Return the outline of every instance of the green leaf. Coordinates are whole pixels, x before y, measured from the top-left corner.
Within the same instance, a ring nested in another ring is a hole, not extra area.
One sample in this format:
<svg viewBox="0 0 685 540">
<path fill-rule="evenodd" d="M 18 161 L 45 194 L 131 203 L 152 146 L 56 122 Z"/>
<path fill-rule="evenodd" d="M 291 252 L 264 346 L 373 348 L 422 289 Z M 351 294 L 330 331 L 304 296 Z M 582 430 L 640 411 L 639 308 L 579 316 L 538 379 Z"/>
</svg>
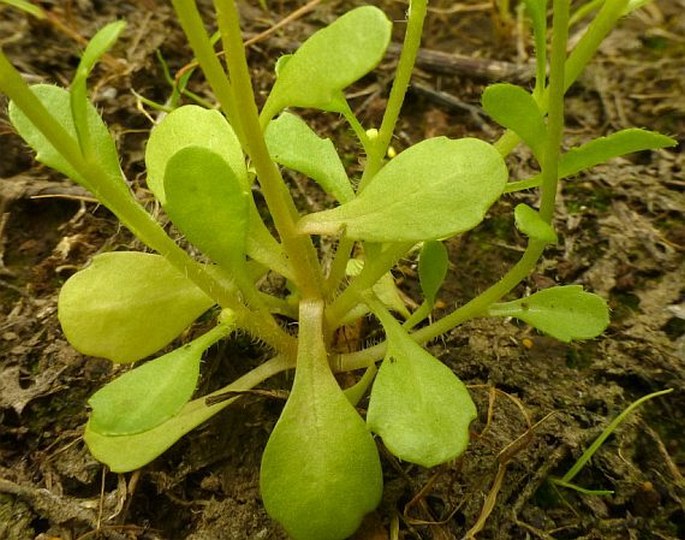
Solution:
<svg viewBox="0 0 685 540">
<path fill-rule="evenodd" d="M 424 242 L 419 255 L 418 264 L 418 271 L 420 284 L 424 297 L 432 307 L 435 302 L 436 295 L 443 283 L 447 273 L 449 263 L 448 254 L 446 249 L 442 242 L 432 241 Z"/>
<path fill-rule="evenodd" d="M 520 204 L 515 207 L 514 215 L 515 217 L 515 224 L 518 230 L 527 236 L 533 239 L 543 241 L 549 244 L 553 244 L 558 241 L 556 233 L 551 225 L 543 220 L 538 212 L 526 204 Z"/>
<path fill-rule="evenodd" d="M 174 110 L 152 129 L 147 145 L 145 158 L 148 176 L 147 180 L 148 186 L 162 204 L 166 204 L 164 177 L 169 160 L 182 149 L 189 147 L 202 147 L 222 157 L 245 190 L 249 192 L 251 187 L 241 146 L 232 128 L 221 113 L 194 105 L 186 105 Z M 253 201 L 250 196 L 249 213 L 249 227 L 246 249 L 248 255 L 263 264 L 287 277 L 292 277 L 292 271 L 281 246 L 269 232 L 261 219 Z"/>
<path fill-rule="evenodd" d="M 675 146 L 678 141 L 658 133 L 636 128 L 629 128 L 604 137 L 598 138 L 570 150 L 561 156 L 558 171 L 558 178 L 560 179 L 575 175 L 581 171 L 590 168 L 614 158 L 635 152 Z M 513 191 L 541 186 L 541 174 L 536 176 L 509 184 L 507 191 Z"/>
<path fill-rule="evenodd" d="M 285 61 L 278 62 L 278 77 L 264 107 L 264 114 L 270 119 L 287 107 L 308 107 L 339 112 L 345 101 L 342 90 L 375 68 L 382 59 L 390 40 L 392 25 L 382 11 L 372 6 L 363 6 L 350 11 L 326 27 L 318 31 L 305 41 L 297 51 Z"/>
<path fill-rule="evenodd" d="M 512 130 L 531 148 L 538 162 L 541 162 L 547 130 L 542 113 L 532 95 L 520 87 L 506 83 L 490 85 L 485 90 L 482 97 L 482 104 L 485 111 L 491 118 L 504 127 Z"/>
<path fill-rule="evenodd" d="M 299 232 L 310 234 L 334 234 L 344 229 L 350 239 L 377 242 L 399 242 L 432 240 L 446 238 L 473 228 L 482 221 L 488 208 L 495 202 L 504 189 L 508 174 L 503 158 L 493 146 L 477 139 L 467 138 L 456 140 L 440 137 L 422 141 L 401 153 L 382 168 L 372 181 L 354 200 L 333 209 L 304 216 L 298 223 Z"/>
<path fill-rule="evenodd" d="M 406 319 L 410 314 L 396 284 L 392 273 L 389 272 L 385 274 L 374 284 L 372 289 L 377 298 L 388 308 L 400 314 Z M 347 264 L 346 271 L 346 275 L 354 277 L 360 274 L 364 265 L 364 261 L 360 259 L 350 259 Z"/>
<path fill-rule="evenodd" d="M 239 271 L 244 261 L 247 229 L 248 223 L 249 195 L 224 159 L 217 153 L 206 148 L 190 146 L 180 150 L 168 160 L 164 181 L 164 189 L 167 197 L 165 209 L 172 221 L 189 241 L 218 263 L 228 269 Z"/>
<path fill-rule="evenodd" d="M 61 289 L 58 304 L 58 316 L 64 332 L 70 343 L 83 354 L 107 358 L 115 362 L 133 362 L 146 357 L 167 345 L 201 314 L 215 303 L 160 256 L 135 252 L 115 252 L 102 254 L 93 258 L 91 265 L 70 277 Z"/>
<path fill-rule="evenodd" d="M 89 42 L 82 56 L 71 85 L 71 97 L 70 101 L 73 119 L 82 153 L 90 158 L 97 158 L 95 151 L 92 145 L 87 117 L 88 113 L 87 78 L 97 62 L 116 41 L 126 25 L 125 21 L 118 21 L 108 24 L 97 32 Z"/>
<path fill-rule="evenodd" d="M 152 429 L 178 414 L 183 407 L 190 399 L 196 387 L 200 372 L 200 364 L 203 352 L 217 341 L 227 336 L 231 330 L 230 326 L 221 325 L 188 344 L 125 373 L 96 392 L 88 401 L 92 409 L 89 423 L 90 429 L 102 435 L 114 436 L 135 434 Z"/>
<path fill-rule="evenodd" d="M 465 386 L 450 369 L 416 343 L 385 310 L 372 308 L 384 327 L 388 341 L 388 350 L 372 388 L 367 417 L 369 428 L 381 437 L 386 447 L 400 459 L 428 467 L 435 466 L 457 457 L 465 451 L 469 441 L 469 425 L 476 417 L 477 411 Z"/>
<path fill-rule="evenodd" d="M 583 170 L 605 162 L 610 159 L 635 152 L 646 150 L 675 146 L 677 141 L 662 134 L 641 129 L 629 128 L 604 137 L 598 138 L 571 150 L 562 155 L 559 167 L 559 179 L 574 175 Z"/>
<path fill-rule="evenodd" d="M 164 206 L 166 202 L 164 179 L 169 160 L 185 147 L 202 147 L 215 153 L 222 157 L 246 190 L 250 188 L 242 149 L 233 129 L 220 112 L 206 109 L 196 105 L 187 105 L 178 108 L 171 112 L 156 126 L 152 129 L 146 148 L 145 160 L 147 168 L 147 185 Z"/>
<path fill-rule="evenodd" d="M 265 139 L 272 159 L 281 165 L 302 173 L 314 180 L 329 194 L 341 202 L 346 202 L 354 198 L 354 192 L 338 155 L 330 139 L 319 138 L 302 119 L 292 113 L 284 112 L 279 117 L 268 124 L 265 133 Z"/>
<path fill-rule="evenodd" d="M 289 535 L 296 540 L 331 540 L 347 538 L 357 529 L 364 515 L 374 509 L 382 498 L 382 472 L 376 446 L 362 419 L 343 393 L 330 370 L 324 345 L 321 322 L 323 307 L 320 303 L 302 301 L 300 316 L 300 330 L 297 365 L 291 394 L 273 431 L 263 454 L 260 479 L 262 497 L 267 512 L 284 526 Z"/>
<path fill-rule="evenodd" d="M 77 183 L 92 191 L 97 196 L 97 187 L 93 186 L 76 171 L 14 103 L 10 101 L 9 110 L 9 118 L 19 134 L 36 152 L 36 160 L 64 174 Z M 109 177 L 113 185 L 124 191 L 129 192 L 121 171 L 115 144 L 105 124 L 92 104 L 87 103 L 87 113 L 88 131 L 90 135 L 93 156 Z M 66 90 L 53 85 L 42 84 L 32 86 L 31 90 L 52 115 L 76 141 L 77 135 L 72 116 L 70 93 Z"/>
<path fill-rule="evenodd" d="M 186 404 L 177 415 L 149 430 L 131 435 L 111 436 L 100 434 L 92 428 L 90 420 L 85 426 L 84 439 L 94 457 L 108 466 L 112 472 L 121 473 L 136 470 L 147 464 L 160 455 L 187 433 L 207 420 L 238 398 L 233 398 L 211 406 L 206 405 L 206 397 L 202 397 Z"/>
<path fill-rule="evenodd" d="M 582 286 L 578 285 L 552 287 L 542 290 L 530 296 L 509 302 L 492 305 L 488 310 L 489 316 L 515 317 L 529 324 L 539 330 L 563 342 L 594 338 L 601 334 L 609 324 L 609 311 L 605 300 L 595 294 L 583 291 Z"/>
</svg>

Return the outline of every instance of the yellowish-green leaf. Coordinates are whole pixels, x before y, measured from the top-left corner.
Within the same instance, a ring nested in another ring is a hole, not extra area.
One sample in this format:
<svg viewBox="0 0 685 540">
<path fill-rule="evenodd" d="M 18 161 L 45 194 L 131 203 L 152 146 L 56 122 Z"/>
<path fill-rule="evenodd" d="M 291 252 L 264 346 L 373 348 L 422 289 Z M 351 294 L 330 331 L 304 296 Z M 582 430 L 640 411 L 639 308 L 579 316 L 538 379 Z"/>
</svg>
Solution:
<svg viewBox="0 0 685 540">
<path fill-rule="evenodd" d="M 215 303 L 173 267 L 162 256 L 135 252 L 115 252 L 97 255 L 88 267 L 71 276 L 61 289 L 58 304 L 58 316 L 66 337 L 75 348 L 84 354 L 106 358 L 116 362 L 134 362 L 150 355 L 167 345 L 201 314 Z"/>
<path fill-rule="evenodd" d="M 338 155 L 330 139 L 320 138 L 301 118 L 285 111 L 276 119 L 269 123 L 265 132 L 265 139 L 272 159 L 283 166 L 302 173 L 314 180 L 329 194 L 341 202 L 346 202 L 354 198 L 354 192 Z"/>
<path fill-rule="evenodd" d="M 581 285 L 568 285 L 548 288 L 527 297 L 504 303 L 495 304 L 489 308 L 488 313 L 492 316 L 515 317 L 529 324 L 539 330 L 561 341 L 567 342 L 593 338 L 601 334 L 609 324 L 609 310 L 605 300 L 595 294 L 583 291 Z"/>
<path fill-rule="evenodd" d="M 362 419 L 343 393 L 330 370 L 323 341 L 322 326 L 323 306 L 316 302 L 302 301 L 300 313 L 300 329 L 297 366 L 291 394 L 266 446 L 262 460 L 260 484 L 264 505 L 268 513 L 282 525 L 294 540 L 342 540 L 349 537 L 358 527 L 365 514 L 373 510 L 380 501 L 382 493 L 382 475 L 378 453 L 372 437 Z"/>
<path fill-rule="evenodd" d="M 469 441 L 469 425 L 475 419 L 477 411 L 465 386 L 450 369 L 416 343 L 387 311 L 372 307 L 384 327 L 388 341 L 388 351 L 373 384 L 367 416 L 368 427 L 381 437 L 386 447 L 400 459 L 428 467 L 435 466 L 457 457 L 465 451 Z"/>
<path fill-rule="evenodd" d="M 484 109 L 491 118 L 501 125 L 515 132 L 532 150 L 538 161 L 541 162 L 547 131 L 543 115 L 532 95 L 521 87 L 506 83 L 499 83 L 487 87 L 482 96 L 482 104 Z"/>
<path fill-rule="evenodd" d="M 222 114 L 215 110 L 209 110 L 196 105 L 186 105 L 176 109 L 170 113 L 156 126 L 152 130 L 147 144 L 145 158 L 147 169 L 147 185 L 162 204 L 166 203 L 164 178 L 169 160 L 181 150 L 187 147 L 202 147 L 221 156 L 247 191 L 249 185 L 243 152 L 235 132 Z"/>
<path fill-rule="evenodd" d="M 344 229 L 347 236 L 352 239 L 376 242 L 399 242 L 432 240 L 446 238 L 473 228 L 482 221 L 487 211 L 503 191 L 509 173 L 499 152 L 491 145 L 477 139 L 468 138 L 455 140 L 439 137 L 422 141 L 401 153 L 383 167 L 373 180 L 354 200 L 333 209 L 304 216 L 298 223 L 299 232 L 310 234 L 335 234 Z"/>
<path fill-rule="evenodd" d="M 552 244 L 557 242 L 557 236 L 552 225 L 546 222 L 541 218 L 539 213 L 528 205 L 522 203 L 516 206 L 514 212 L 516 228 L 530 238 Z"/>
<path fill-rule="evenodd" d="M 89 399 L 88 403 L 92 409 L 89 423 L 90 429 L 102 435 L 112 436 L 131 435 L 152 429 L 178 414 L 183 407 L 190 399 L 196 387 L 200 371 L 200 364 L 203 352 L 221 338 L 226 337 L 231 330 L 231 326 L 221 325 L 201 336 L 190 343 L 125 373 L 99 390 Z"/>
<path fill-rule="evenodd" d="M 375 68 L 381 60 L 390 41 L 391 23 L 380 9 L 372 6 L 364 6 L 352 10 L 308 38 L 294 54 L 278 64 L 277 79 L 264 107 L 266 117 L 271 118 L 287 107 L 307 107 L 340 112 L 344 99 L 342 90 Z"/>
<path fill-rule="evenodd" d="M 180 150 L 168 160 L 165 174 L 164 185 L 166 200 L 165 208 L 172 221 L 188 240 L 219 264 L 232 271 L 241 272 L 245 256 L 246 237 L 248 230 L 249 195 L 243 185 L 223 158 L 212 150 L 202 147 L 189 146 Z"/>
<path fill-rule="evenodd" d="M 75 170 L 72 166 L 18 108 L 10 101 L 9 110 L 9 118 L 19 134 L 36 152 L 36 160 L 64 174 L 77 183 L 93 191 L 97 195 L 97 186 L 93 186 Z M 92 104 L 86 103 L 86 114 L 91 143 L 92 154 L 109 178 L 111 184 L 122 190 L 129 191 L 122 174 L 115 145 L 107 127 Z M 70 94 L 67 90 L 53 85 L 40 84 L 32 86 L 31 90 L 46 108 L 74 140 L 78 140 L 71 109 Z"/>
</svg>

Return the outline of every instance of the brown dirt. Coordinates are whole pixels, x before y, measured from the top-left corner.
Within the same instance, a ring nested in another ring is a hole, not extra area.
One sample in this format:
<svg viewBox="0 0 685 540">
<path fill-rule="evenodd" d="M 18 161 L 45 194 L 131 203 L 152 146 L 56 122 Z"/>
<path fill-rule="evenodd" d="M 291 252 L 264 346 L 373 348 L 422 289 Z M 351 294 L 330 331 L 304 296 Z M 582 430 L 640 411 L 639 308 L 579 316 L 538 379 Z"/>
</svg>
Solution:
<svg viewBox="0 0 685 540">
<path fill-rule="evenodd" d="M 675 149 L 640 153 L 595 169 L 563 185 L 557 222 L 561 240 L 521 289 L 555 283 L 579 283 L 610 300 L 613 322 L 603 338 L 569 346 L 535 334 L 525 327 L 497 320 L 475 320 L 430 346 L 470 386 L 480 412 L 470 448 L 458 462 L 429 470 L 400 463 L 385 453 L 386 489 L 382 505 L 364 524 L 356 538 L 462 538 L 483 518 L 479 539 L 676 539 L 685 537 L 685 279 L 685 180 L 682 140 L 685 135 L 685 5 L 682 0 L 660 0 L 622 23 L 567 99 L 568 145 L 630 126 L 644 126 L 681 138 Z M 281 403 L 249 397 L 188 436 L 138 474 L 110 474 L 90 456 L 81 438 L 88 396 L 114 375 L 109 363 L 81 356 L 69 347 L 56 321 L 56 298 L 61 283 L 99 251 L 141 246 L 84 192 L 35 162 L 6 122 L 4 103 L 0 103 L 0 504 L 0 538 L 272 539 L 285 537 L 261 508 L 257 483 L 260 454 L 281 407 Z M 174 71 L 191 58 L 166 2 L 42 2 L 52 13 L 51 21 L 36 21 L 0 6 L 0 39 L 8 56 L 30 79 L 66 84 L 77 62 L 80 40 L 117 16 L 130 23 L 123 38 L 93 76 L 95 101 L 115 133 L 126 172 L 142 198 L 148 198 L 142 181 L 144 140 L 151 123 L 137 108 L 132 90 L 162 102 L 169 93 L 154 54 L 159 49 Z M 398 150 L 431 135 L 496 137 L 497 131 L 477 107 L 493 59 L 525 74 L 529 44 L 514 21 L 497 15 L 488 2 L 433 1 L 424 47 L 478 59 L 482 72 L 464 66 L 448 74 L 425 67 L 419 70 L 394 142 Z M 452 267 L 441 298 L 446 305 L 457 305 L 498 278 L 516 258 L 523 244 L 510 225 L 511 208 L 529 194 L 504 197 L 483 226 L 449 243 Z M 613 489 L 614 495 L 599 497 L 553 487 L 548 477 L 562 475 L 608 423 L 636 398 L 666 387 L 676 391 L 642 406 L 602 447 L 575 482 L 589 489 Z M 280 50 L 355 2 L 328 3 L 249 51 L 257 88 L 266 88 Z M 245 339 L 220 346 L 207 361 L 208 378 L 201 391 L 217 388 L 260 360 L 261 351 Z M 392 71 L 392 59 L 356 87 L 354 104 L 367 125 L 378 124 Z M 248 32 L 260 32 L 293 10 L 293 2 L 268 2 L 269 13 L 244 5 Z M 318 127 L 350 139 L 336 118 L 311 116 Z M 410 295 L 415 286 L 411 261 L 397 275 Z M 404 3 L 387 0 L 381 3 L 397 22 L 403 20 Z M 513 170 L 525 170 L 529 156 L 520 154 L 510 160 Z M 354 148 L 340 150 L 353 167 Z M 404 28 L 396 23 L 397 39 Z"/>
</svg>

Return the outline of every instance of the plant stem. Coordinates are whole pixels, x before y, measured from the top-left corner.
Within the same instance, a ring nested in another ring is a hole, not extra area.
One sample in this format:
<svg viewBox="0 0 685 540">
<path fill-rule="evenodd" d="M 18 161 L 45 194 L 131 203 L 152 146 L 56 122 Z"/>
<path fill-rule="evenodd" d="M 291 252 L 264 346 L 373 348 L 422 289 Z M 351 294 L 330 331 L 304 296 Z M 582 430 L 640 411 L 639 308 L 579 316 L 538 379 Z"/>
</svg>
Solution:
<svg viewBox="0 0 685 540">
<path fill-rule="evenodd" d="M 398 259 L 406 253 L 414 244 L 405 242 L 394 244 L 383 244 L 383 250 L 372 258 L 367 258 L 361 272 L 329 307 L 325 312 L 329 330 L 337 328 L 348 311 L 354 307 L 361 299 L 362 293 L 370 288 L 385 274 L 394 266 Z"/>
<path fill-rule="evenodd" d="M 217 99 L 240 141 L 244 142 L 245 138 L 233 97 L 233 89 L 215 52 L 211 41 L 208 37 L 194 0 L 171 0 L 180 23 L 198 62 L 202 68 L 203 73 L 216 95 Z"/>
<path fill-rule="evenodd" d="M 540 215 L 545 222 L 551 223 L 555 208 L 555 203 L 558 180 L 558 167 L 564 127 L 564 96 L 566 88 L 565 79 L 566 53 L 566 47 L 568 39 L 569 0 L 554 0 L 552 46 L 551 44 L 549 85 L 547 91 L 549 107 L 547 119 L 547 139 L 543 151 L 541 200 L 540 207 Z"/>
<path fill-rule="evenodd" d="M 298 233 L 295 226 L 299 214 L 277 167 L 271 159 L 263 136 L 248 67 L 241 33 L 237 8 L 233 0 L 214 0 L 218 22 L 234 93 L 230 98 L 233 103 L 231 109 L 235 109 L 244 134 L 243 144 L 256 170 L 261 188 L 284 247 L 293 267 L 297 285 L 303 297 L 322 297 L 323 279 L 316 252 L 309 237 Z"/>
<path fill-rule="evenodd" d="M 390 143 L 411 77 L 413 71 L 416 58 L 420 45 L 424 22 L 427 10 L 427 0 L 410 0 L 408 12 L 408 18 L 403 47 L 399 58 L 394 80 L 390 93 L 381 125 L 377 137 L 373 142 L 373 151 L 369 154 L 367 163 L 357 191 L 361 192 L 381 168 Z"/>
</svg>

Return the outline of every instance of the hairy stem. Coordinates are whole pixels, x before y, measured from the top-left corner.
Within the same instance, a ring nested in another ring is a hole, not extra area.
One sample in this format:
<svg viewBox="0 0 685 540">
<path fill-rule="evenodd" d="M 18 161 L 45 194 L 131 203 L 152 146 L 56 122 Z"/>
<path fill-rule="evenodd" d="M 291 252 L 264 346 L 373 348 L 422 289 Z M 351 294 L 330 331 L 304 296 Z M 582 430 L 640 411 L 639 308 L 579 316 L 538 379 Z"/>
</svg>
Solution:
<svg viewBox="0 0 685 540">
<path fill-rule="evenodd" d="M 237 8 L 233 0 L 215 0 L 218 22 L 234 93 L 230 98 L 236 111 L 244 136 L 243 144 L 257 172 L 258 179 L 275 225 L 280 235 L 285 250 L 292 264 L 298 288 L 304 297 L 322 297 L 323 280 L 316 252 L 309 237 L 298 233 L 295 226 L 298 216 L 298 212 L 277 166 L 271 159 L 263 136 L 248 67 L 240 28 Z"/>
</svg>

